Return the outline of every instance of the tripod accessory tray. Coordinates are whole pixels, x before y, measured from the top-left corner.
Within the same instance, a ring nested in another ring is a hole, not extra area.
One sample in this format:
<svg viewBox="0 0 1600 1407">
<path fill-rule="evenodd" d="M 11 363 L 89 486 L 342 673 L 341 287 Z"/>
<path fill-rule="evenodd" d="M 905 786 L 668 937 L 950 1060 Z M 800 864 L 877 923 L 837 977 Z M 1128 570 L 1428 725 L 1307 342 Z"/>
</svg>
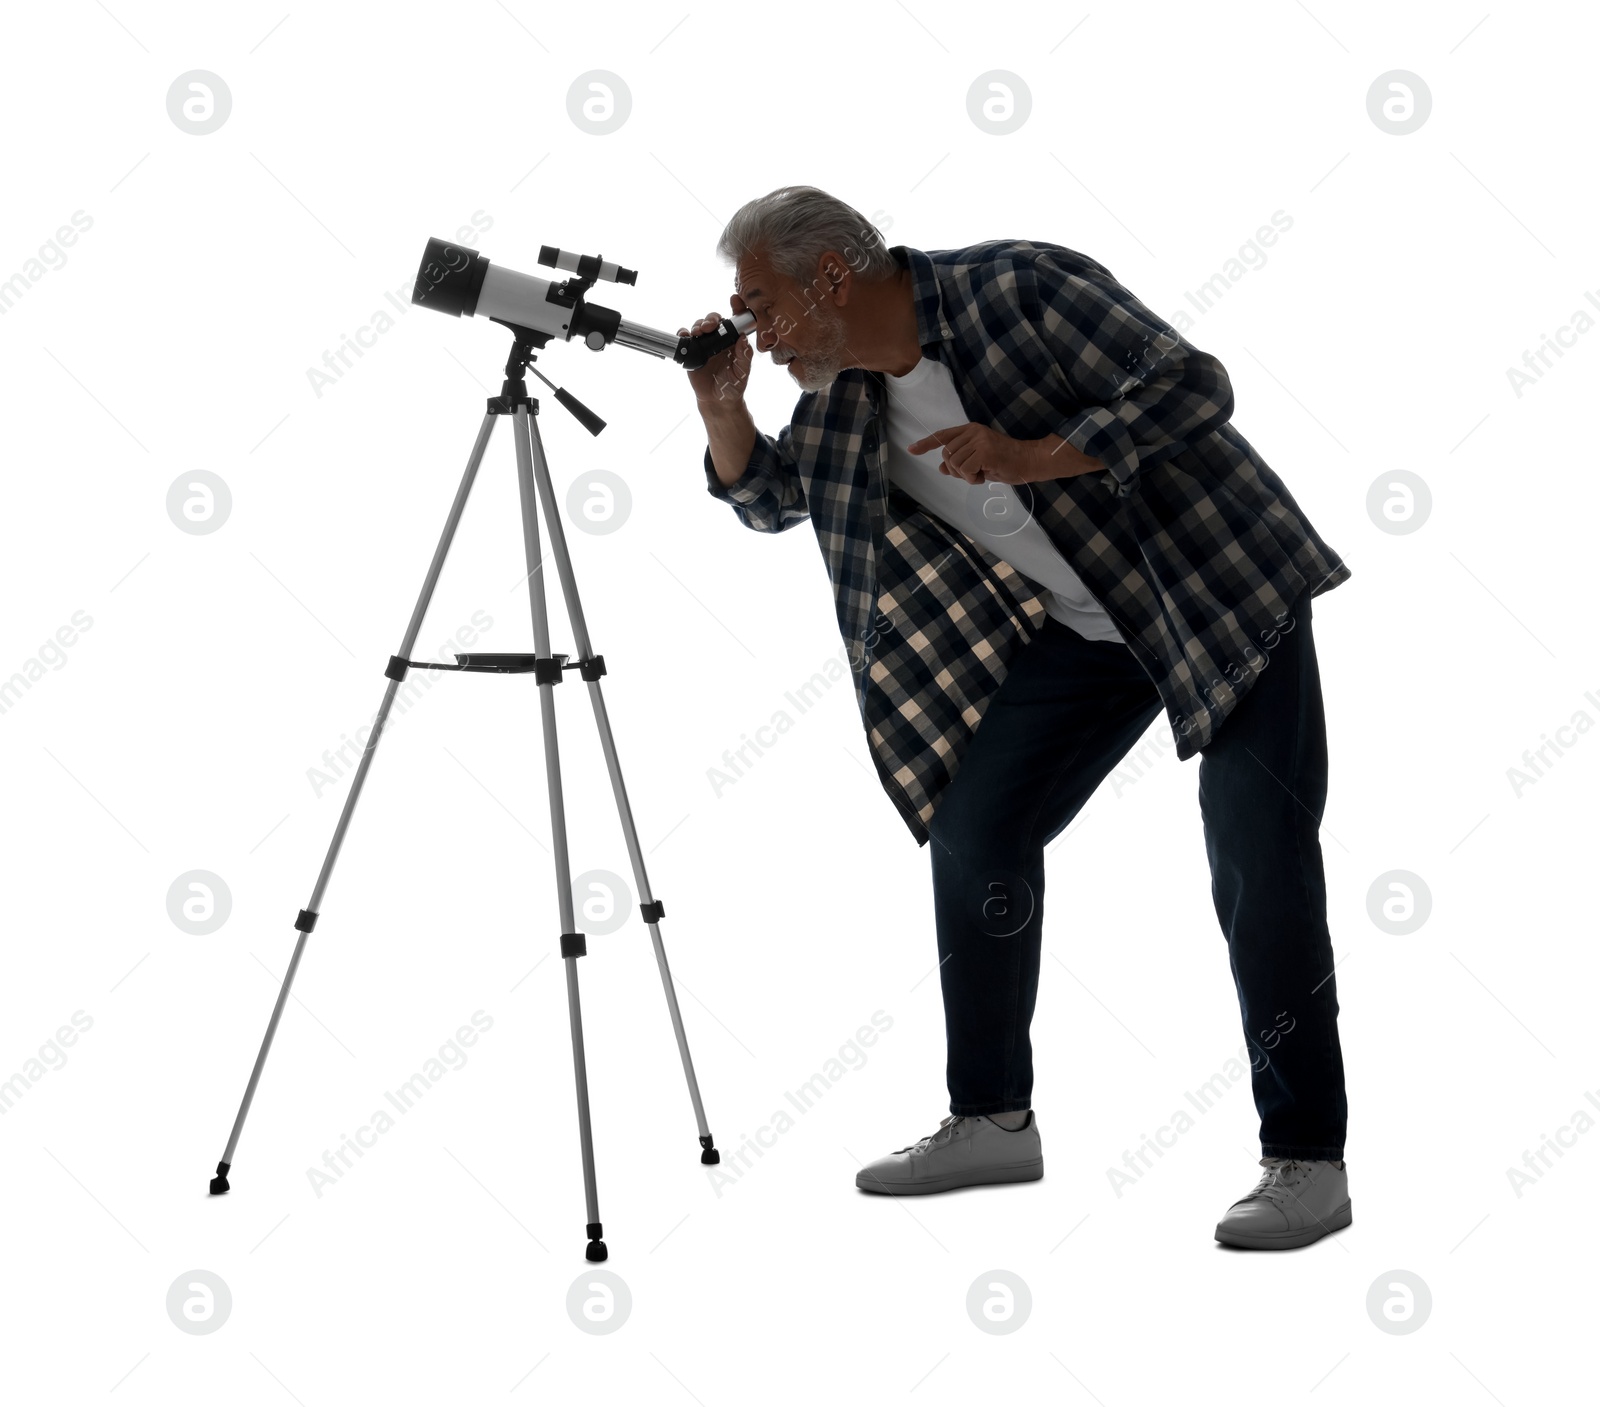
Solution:
<svg viewBox="0 0 1600 1407">
<path fill-rule="evenodd" d="M 607 673 L 603 655 L 596 655 L 587 659 L 570 662 L 567 654 L 558 654 L 548 657 L 519 653 L 487 653 L 457 654 L 455 664 L 409 660 L 392 655 L 385 671 L 385 676 L 396 681 L 404 680 L 407 668 L 423 668 L 451 671 L 504 673 L 535 673 L 540 684 L 561 682 L 562 670 L 577 668 L 585 681 L 597 680 Z"/>
</svg>

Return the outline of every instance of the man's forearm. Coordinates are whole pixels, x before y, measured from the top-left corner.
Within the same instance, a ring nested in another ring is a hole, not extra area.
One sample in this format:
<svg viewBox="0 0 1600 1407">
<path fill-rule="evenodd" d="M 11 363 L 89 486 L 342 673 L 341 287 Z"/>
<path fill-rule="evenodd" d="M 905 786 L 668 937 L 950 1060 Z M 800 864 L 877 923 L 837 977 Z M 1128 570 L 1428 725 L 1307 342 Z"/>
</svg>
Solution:
<svg viewBox="0 0 1600 1407">
<path fill-rule="evenodd" d="M 1105 469 L 1102 461 L 1079 451 L 1063 438 L 1054 434 L 1048 434 L 1041 439 L 1024 442 L 1033 454 L 1036 480 L 1072 477 Z"/>
<path fill-rule="evenodd" d="M 756 442 L 757 429 L 748 409 L 741 399 L 726 409 L 701 408 L 714 468 L 718 478 L 724 487 L 729 487 L 742 477 Z"/>
</svg>

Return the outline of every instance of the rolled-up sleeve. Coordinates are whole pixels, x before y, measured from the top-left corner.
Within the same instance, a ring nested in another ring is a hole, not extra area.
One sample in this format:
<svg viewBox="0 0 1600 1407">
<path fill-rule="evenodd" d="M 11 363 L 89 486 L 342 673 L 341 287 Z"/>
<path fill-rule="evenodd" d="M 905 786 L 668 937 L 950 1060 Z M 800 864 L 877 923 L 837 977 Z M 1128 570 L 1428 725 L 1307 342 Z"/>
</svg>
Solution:
<svg viewBox="0 0 1600 1407">
<path fill-rule="evenodd" d="M 1018 279 L 1024 311 L 1066 379 L 1070 391 L 1082 407 L 1055 431 L 1078 451 L 1102 461 L 1108 467 L 1100 483 L 1123 499 L 1137 491 L 1140 472 L 1161 463 L 1228 422 L 1234 408 L 1230 379 L 1219 359 L 1194 347 L 1111 278 L 1100 280 L 1065 271 L 1043 254 L 1031 261 L 1033 274 Z"/>
<path fill-rule="evenodd" d="M 741 523 L 755 531 L 780 532 L 808 519 L 809 510 L 790 446 L 791 427 L 785 426 L 776 439 L 758 430 L 747 466 L 732 486 L 723 485 L 717 475 L 708 443 L 703 460 L 709 493 L 715 498 L 730 504 Z"/>
</svg>

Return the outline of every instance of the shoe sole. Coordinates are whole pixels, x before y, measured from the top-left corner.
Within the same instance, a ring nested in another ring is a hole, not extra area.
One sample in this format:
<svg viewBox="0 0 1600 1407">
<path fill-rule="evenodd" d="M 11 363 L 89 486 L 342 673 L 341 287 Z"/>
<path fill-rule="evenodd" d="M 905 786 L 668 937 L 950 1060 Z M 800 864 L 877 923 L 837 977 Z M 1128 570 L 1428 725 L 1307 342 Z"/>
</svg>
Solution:
<svg viewBox="0 0 1600 1407">
<path fill-rule="evenodd" d="M 889 1195 L 917 1195 L 935 1193 L 976 1185 L 1014 1183 L 1043 1179 L 1042 1158 L 1025 1163 L 952 1174 L 939 1178 L 910 1183 L 886 1183 L 881 1179 L 858 1172 L 856 1183 L 858 1190 Z"/>
<path fill-rule="evenodd" d="M 1326 1221 L 1311 1228 L 1274 1235 L 1257 1235 L 1227 1230 L 1219 1223 L 1214 1238 L 1222 1244 L 1242 1249 L 1291 1249 L 1310 1244 L 1335 1231 L 1343 1229 L 1352 1224 L 1351 1203 L 1347 1200 L 1340 1208 L 1336 1209 Z"/>
</svg>

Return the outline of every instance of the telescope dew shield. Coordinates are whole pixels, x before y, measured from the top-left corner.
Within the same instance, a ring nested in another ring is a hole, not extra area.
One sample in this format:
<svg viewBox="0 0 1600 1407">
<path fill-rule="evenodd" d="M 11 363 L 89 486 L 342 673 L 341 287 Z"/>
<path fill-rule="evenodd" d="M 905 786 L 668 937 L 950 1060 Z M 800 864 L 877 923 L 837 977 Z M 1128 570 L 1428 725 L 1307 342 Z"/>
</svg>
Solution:
<svg viewBox="0 0 1600 1407">
<path fill-rule="evenodd" d="M 456 316 L 474 316 L 490 261 L 475 252 L 436 238 L 429 238 L 420 264 L 412 295 L 412 303 Z"/>
</svg>

